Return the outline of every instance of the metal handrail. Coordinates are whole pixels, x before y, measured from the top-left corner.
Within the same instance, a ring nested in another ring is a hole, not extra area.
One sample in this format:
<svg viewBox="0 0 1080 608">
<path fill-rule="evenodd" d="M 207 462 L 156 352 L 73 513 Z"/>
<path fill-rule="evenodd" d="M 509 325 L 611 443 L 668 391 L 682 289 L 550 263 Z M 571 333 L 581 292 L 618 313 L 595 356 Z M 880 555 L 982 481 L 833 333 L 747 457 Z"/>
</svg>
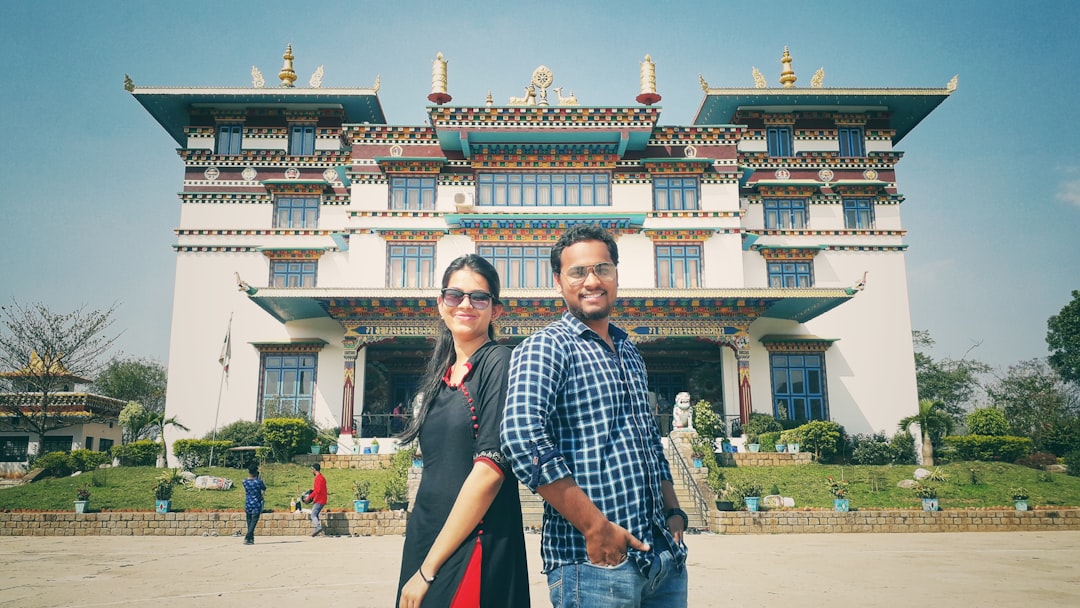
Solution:
<svg viewBox="0 0 1080 608">
<path fill-rule="evenodd" d="M 674 442 L 669 437 L 669 442 L 683 476 L 684 479 L 688 480 L 691 491 L 691 495 L 697 504 L 707 528 L 709 524 L 709 509 L 708 504 L 696 482 L 682 454 L 678 449 Z"/>
</svg>

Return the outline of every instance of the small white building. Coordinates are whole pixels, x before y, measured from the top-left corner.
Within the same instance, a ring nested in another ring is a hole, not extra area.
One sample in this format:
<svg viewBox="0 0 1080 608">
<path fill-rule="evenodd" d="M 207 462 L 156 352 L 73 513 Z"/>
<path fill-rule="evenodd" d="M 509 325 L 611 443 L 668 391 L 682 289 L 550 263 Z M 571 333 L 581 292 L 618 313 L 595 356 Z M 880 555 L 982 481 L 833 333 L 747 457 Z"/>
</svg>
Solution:
<svg viewBox="0 0 1080 608">
<path fill-rule="evenodd" d="M 680 125 L 661 125 L 652 61 L 641 63 L 641 94 L 634 100 L 574 99 L 551 87 L 553 76 L 543 65 L 533 73 L 527 96 L 478 106 L 453 106 L 441 55 L 434 61 L 426 125 L 387 125 L 375 86 L 351 89 L 296 87 L 290 47 L 276 86 L 221 88 L 126 87 L 175 140 L 184 163 L 166 410 L 199 437 L 236 420 L 260 420 L 280 414 L 311 416 L 324 427 L 340 427 L 341 435 L 386 436 L 394 429 L 390 411 L 399 403 L 408 407 L 431 345 L 438 283 L 447 264 L 462 253 L 480 253 L 499 267 L 508 314 L 497 321 L 498 338 L 511 346 L 554 319 L 564 309 L 549 275 L 549 248 L 567 226 L 582 222 L 601 224 L 617 236 L 620 253 L 617 322 L 634 336 L 646 362 L 662 429 L 676 393 L 686 390 L 733 421 L 758 411 L 791 420 L 834 419 L 851 432 L 890 431 L 917 407 L 901 204 L 895 169 L 903 154 L 894 147 L 955 89 L 825 88 L 818 74 L 808 87 L 797 87 L 786 49 L 780 86 L 769 86 L 758 73 L 754 88 L 716 88 L 701 80 L 704 95 L 698 114 Z M 222 375 L 223 336 L 231 334 L 227 381 Z"/>
</svg>

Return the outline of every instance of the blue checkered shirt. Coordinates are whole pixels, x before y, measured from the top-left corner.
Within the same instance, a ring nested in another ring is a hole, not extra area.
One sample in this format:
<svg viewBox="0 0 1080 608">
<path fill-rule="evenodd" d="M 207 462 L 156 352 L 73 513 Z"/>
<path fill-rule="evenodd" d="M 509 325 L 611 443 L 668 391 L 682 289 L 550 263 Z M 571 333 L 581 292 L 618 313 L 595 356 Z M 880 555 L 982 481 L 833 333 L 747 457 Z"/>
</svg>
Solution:
<svg viewBox="0 0 1080 608">
<path fill-rule="evenodd" d="M 561 319 L 529 337 L 512 352 L 509 386 L 501 433 L 504 454 L 510 458 L 516 476 L 533 491 L 569 475 L 607 518 L 656 548 L 654 531 L 661 530 L 680 564 L 685 557 L 685 546 L 677 546 L 666 529 L 660 481 L 672 479 L 648 400 L 647 375 L 643 359 L 624 331 L 611 324 L 609 331 L 616 347 L 614 353 L 594 331 L 567 312 Z M 551 506 L 545 503 L 542 554 L 545 573 L 564 565 L 588 562 L 585 537 Z M 646 574 L 655 556 L 630 549 L 629 556 L 641 572 Z"/>
</svg>

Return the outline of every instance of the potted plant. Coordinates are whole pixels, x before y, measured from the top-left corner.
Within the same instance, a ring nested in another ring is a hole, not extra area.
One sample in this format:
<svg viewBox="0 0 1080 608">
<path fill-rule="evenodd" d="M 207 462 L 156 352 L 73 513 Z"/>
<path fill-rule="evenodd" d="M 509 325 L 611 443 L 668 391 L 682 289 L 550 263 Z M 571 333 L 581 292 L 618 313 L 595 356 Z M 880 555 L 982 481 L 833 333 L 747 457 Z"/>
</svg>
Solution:
<svg viewBox="0 0 1080 608">
<path fill-rule="evenodd" d="M 1023 487 L 1016 487 L 1011 490 L 1011 493 L 1015 508 L 1018 511 L 1028 511 L 1028 506 L 1029 492 Z"/>
<path fill-rule="evenodd" d="M 913 487 L 913 491 L 918 498 L 922 499 L 923 511 L 935 511 L 939 510 L 938 496 L 936 487 L 930 484 L 918 482 Z"/>
<path fill-rule="evenodd" d="M 90 491 L 85 485 L 76 489 L 76 499 L 74 502 L 74 508 L 76 513 L 84 513 L 86 509 L 90 496 Z"/>
<path fill-rule="evenodd" d="M 377 454 L 379 451 L 379 443 L 377 439 L 378 438 L 374 438 L 371 443 L 370 448 L 372 454 Z"/>
<path fill-rule="evenodd" d="M 759 438 L 757 434 L 747 433 L 746 436 L 746 445 L 749 452 L 754 453 L 758 453 L 760 450 Z"/>
<path fill-rule="evenodd" d="M 179 471 L 176 469 L 171 469 L 157 478 L 153 487 L 155 498 L 155 512 L 160 513 L 165 513 L 169 511 L 174 487 L 180 482 Z"/>
<path fill-rule="evenodd" d="M 712 467 L 708 471 L 705 482 L 710 491 L 716 495 L 715 504 L 718 511 L 733 511 L 735 510 L 731 487 L 726 481 L 723 471 L 718 467 Z"/>
<path fill-rule="evenodd" d="M 355 512 L 360 513 L 366 512 L 369 507 L 369 503 L 370 481 L 362 479 L 353 481 L 354 499 L 354 506 Z"/>
<path fill-rule="evenodd" d="M 737 486 L 739 494 L 747 508 L 751 512 L 757 512 L 759 507 L 760 497 L 762 493 L 762 487 L 760 483 L 755 480 L 750 479 Z"/>
<path fill-rule="evenodd" d="M 834 510 L 840 512 L 849 512 L 848 483 L 845 479 L 836 480 L 832 476 L 828 476 L 828 488 L 830 493 L 834 498 Z"/>
<path fill-rule="evenodd" d="M 403 510 L 407 508 L 408 504 L 408 487 L 407 476 L 404 472 L 400 472 L 395 470 L 387 479 L 384 489 L 384 498 L 387 504 L 388 510 Z"/>
<path fill-rule="evenodd" d="M 310 449 L 312 454 L 316 455 L 321 453 L 322 444 L 323 440 L 320 435 L 315 435 L 312 440 L 312 444 Z"/>
<path fill-rule="evenodd" d="M 706 450 L 709 444 L 706 439 L 699 437 L 691 442 L 691 455 L 692 463 L 695 468 L 702 468 L 706 452 Z"/>
</svg>

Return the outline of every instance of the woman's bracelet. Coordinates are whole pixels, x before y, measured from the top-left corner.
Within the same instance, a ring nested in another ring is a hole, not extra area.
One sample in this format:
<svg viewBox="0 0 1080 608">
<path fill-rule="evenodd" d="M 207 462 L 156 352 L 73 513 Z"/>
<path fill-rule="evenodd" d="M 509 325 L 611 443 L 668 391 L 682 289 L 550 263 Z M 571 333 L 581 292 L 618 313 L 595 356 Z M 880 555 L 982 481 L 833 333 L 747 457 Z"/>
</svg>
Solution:
<svg viewBox="0 0 1080 608">
<path fill-rule="evenodd" d="M 429 585 L 433 584 L 437 578 L 437 574 L 432 576 L 429 579 L 425 574 L 423 574 L 422 566 L 418 568 L 418 572 L 422 579 Z"/>
</svg>

